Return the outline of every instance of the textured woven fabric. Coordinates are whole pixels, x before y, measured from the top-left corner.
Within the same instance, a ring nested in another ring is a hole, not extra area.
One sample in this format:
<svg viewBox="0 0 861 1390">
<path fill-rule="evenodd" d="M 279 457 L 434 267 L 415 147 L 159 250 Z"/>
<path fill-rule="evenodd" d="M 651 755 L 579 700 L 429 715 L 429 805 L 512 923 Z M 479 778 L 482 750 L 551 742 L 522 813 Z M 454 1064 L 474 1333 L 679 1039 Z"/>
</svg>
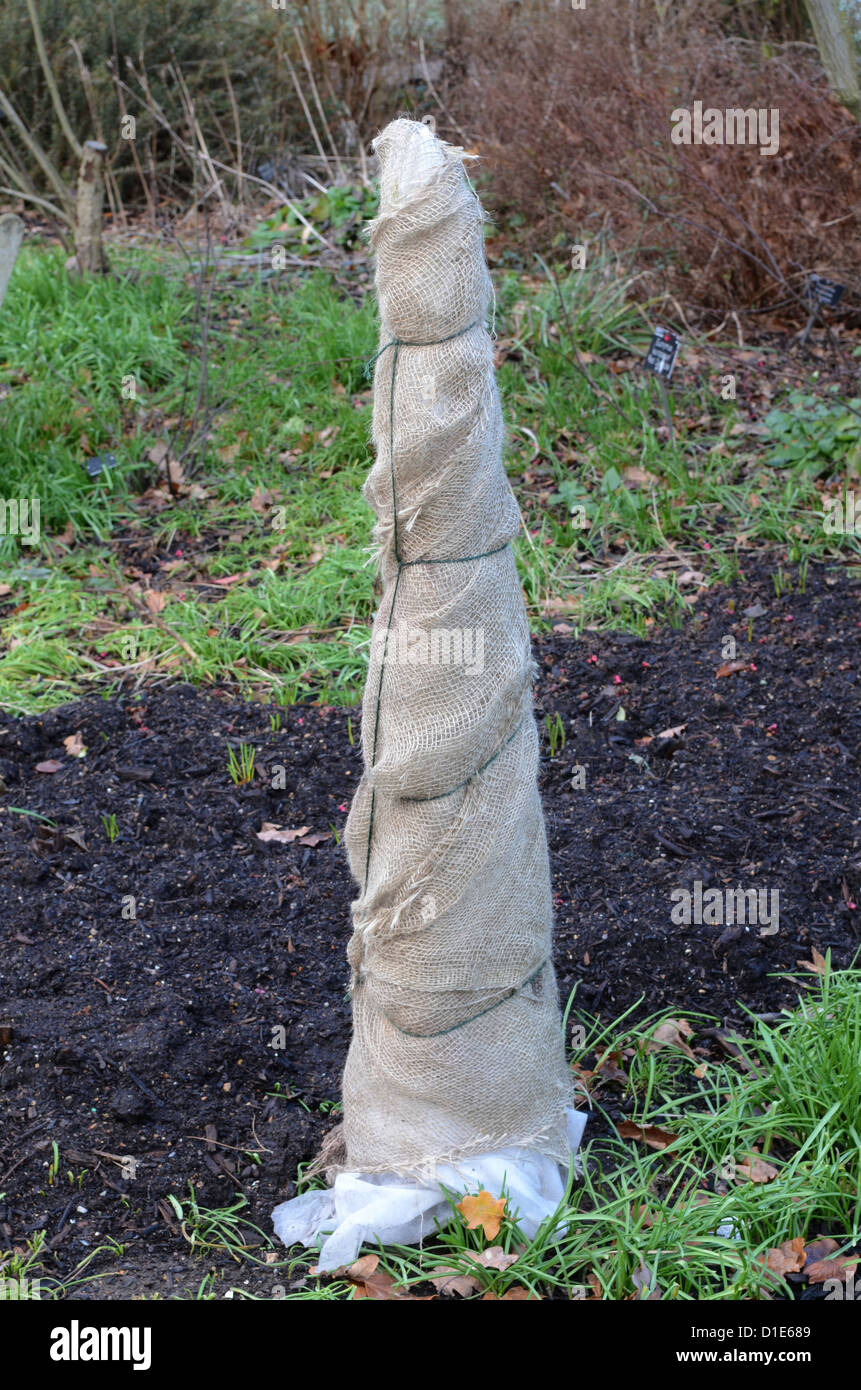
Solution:
<svg viewBox="0 0 861 1390">
<path fill-rule="evenodd" d="M 299 1242 L 310 1246 L 323 1238 L 316 1266 L 321 1272 L 352 1263 L 363 1244 L 406 1244 L 431 1236 L 452 1217 L 447 1193 L 488 1191 L 495 1197 L 506 1196 L 506 1215 L 513 1217 L 528 1240 L 533 1238 L 541 1224 L 562 1207 L 567 1177 L 566 1169 L 537 1151 L 512 1148 L 435 1166 L 433 1176 L 425 1183 L 388 1174 L 366 1175 L 341 1172 L 330 1189 L 313 1189 L 278 1206 L 272 1214 L 276 1233 L 287 1247 Z M 584 1113 L 573 1111 L 568 1113 L 568 1144 L 572 1154 L 578 1149 L 586 1120 Z M 559 1226 L 559 1235 L 566 1227 L 564 1215 Z"/>
<path fill-rule="evenodd" d="M 502 464 L 503 423 L 487 326 L 492 291 L 483 252 L 482 210 L 465 174 L 462 152 L 445 144 L 420 123 L 397 119 L 375 142 L 381 170 L 381 212 L 371 226 L 381 326 L 374 381 L 373 434 L 377 457 L 363 490 L 375 513 L 383 594 L 375 625 L 361 721 L 365 772 L 350 811 L 344 839 L 359 888 L 348 954 L 353 973 L 353 1035 L 344 1077 L 346 1172 L 429 1172 L 436 1164 L 511 1146 L 531 1148 L 567 1164 L 570 1152 L 566 1115 L 571 1096 L 551 954 L 552 904 L 544 821 L 537 786 L 538 740 L 530 693 L 533 672 L 525 607 L 509 542 L 519 532 L 520 516 Z"/>
</svg>

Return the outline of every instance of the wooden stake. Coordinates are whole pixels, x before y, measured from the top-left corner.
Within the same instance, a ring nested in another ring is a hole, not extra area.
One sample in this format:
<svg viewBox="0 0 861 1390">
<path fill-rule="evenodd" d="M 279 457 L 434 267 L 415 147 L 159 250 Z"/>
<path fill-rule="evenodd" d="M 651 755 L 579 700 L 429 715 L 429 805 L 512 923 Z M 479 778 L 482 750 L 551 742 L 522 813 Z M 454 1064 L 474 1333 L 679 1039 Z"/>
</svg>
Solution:
<svg viewBox="0 0 861 1390">
<path fill-rule="evenodd" d="M 77 266 L 81 274 L 105 273 L 108 269 L 108 262 L 102 244 L 102 219 L 104 199 L 104 155 L 108 147 L 99 141 L 87 141 L 84 145 L 78 180 L 74 237 Z"/>
</svg>

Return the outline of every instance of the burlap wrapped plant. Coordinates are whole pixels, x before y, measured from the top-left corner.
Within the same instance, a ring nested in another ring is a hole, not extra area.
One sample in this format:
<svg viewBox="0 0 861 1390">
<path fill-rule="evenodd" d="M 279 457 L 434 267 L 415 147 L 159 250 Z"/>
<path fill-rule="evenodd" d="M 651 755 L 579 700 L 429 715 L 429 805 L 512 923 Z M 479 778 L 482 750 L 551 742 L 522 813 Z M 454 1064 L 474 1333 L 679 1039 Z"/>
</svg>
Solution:
<svg viewBox="0 0 861 1390">
<path fill-rule="evenodd" d="M 386 1238 L 383 1194 L 433 1193 L 439 1210 L 440 1184 L 500 1182 L 533 1156 L 532 1185 L 550 1204 L 583 1124 L 571 1121 L 571 1096 L 551 954 L 552 901 L 544 822 L 537 786 L 538 742 L 531 688 L 533 670 L 526 613 L 511 545 L 521 521 L 502 463 L 503 425 L 487 322 L 492 292 L 483 252 L 481 207 L 464 171 L 463 156 L 418 122 L 397 119 L 375 142 L 381 181 L 380 215 L 371 225 L 382 332 L 375 366 L 373 432 L 377 458 L 363 490 L 376 514 L 383 596 L 375 623 L 361 720 L 365 771 L 347 820 L 346 845 L 358 892 L 348 953 L 352 973 L 353 1035 L 343 1081 L 345 1147 L 334 1195 L 313 1193 L 277 1209 L 276 1227 L 284 1240 L 310 1239 L 328 1223 L 342 1230 L 330 1256 L 348 1257 L 357 1229 Z M 357 1222 L 357 1201 L 371 1189 L 374 1213 Z M 404 1200 L 389 1225 L 403 1239 Z M 482 1159 L 502 1164 L 489 1178 Z M 338 1209 L 338 1188 L 353 1197 Z"/>
</svg>

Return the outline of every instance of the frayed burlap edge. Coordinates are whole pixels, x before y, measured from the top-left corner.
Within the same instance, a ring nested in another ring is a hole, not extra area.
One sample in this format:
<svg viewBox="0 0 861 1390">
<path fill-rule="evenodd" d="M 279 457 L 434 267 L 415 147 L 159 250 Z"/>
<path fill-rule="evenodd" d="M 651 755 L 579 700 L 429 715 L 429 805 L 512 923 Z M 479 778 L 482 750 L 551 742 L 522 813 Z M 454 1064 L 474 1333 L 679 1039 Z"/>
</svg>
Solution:
<svg viewBox="0 0 861 1390">
<path fill-rule="evenodd" d="M 479 1136 L 471 1142 L 447 1153 L 440 1153 L 419 1162 L 401 1165 L 390 1163 L 362 1167 L 360 1176 L 383 1174 L 424 1184 L 437 1180 L 437 1170 L 441 1164 L 453 1166 L 485 1154 L 515 1148 L 536 1153 L 553 1159 L 564 1166 L 569 1163 L 571 1155 L 566 1141 L 559 1142 L 559 1129 L 568 1125 L 563 1114 L 557 1123 L 527 1136 L 501 1133 Z M 343 1122 L 325 1135 L 319 1151 L 305 1172 L 305 1179 L 323 1176 L 328 1186 L 332 1187 L 339 1174 L 356 1172 L 355 1168 L 348 1166 Z M 566 1115 L 570 1106 L 565 1106 Z"/>
</svg>

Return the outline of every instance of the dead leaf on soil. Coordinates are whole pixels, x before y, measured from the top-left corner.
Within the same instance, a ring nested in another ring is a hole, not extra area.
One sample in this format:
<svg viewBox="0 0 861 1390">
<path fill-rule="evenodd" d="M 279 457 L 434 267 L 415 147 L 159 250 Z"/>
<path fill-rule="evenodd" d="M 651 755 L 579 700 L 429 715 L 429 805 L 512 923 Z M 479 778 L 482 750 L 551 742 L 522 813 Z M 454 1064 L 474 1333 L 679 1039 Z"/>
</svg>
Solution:
<svg viewBox="0 0 861 1390">
<path fill-rule="evenodd" d="M 670 739 L 680 737 L 686 727 L 686 723 L 681 725 L 666 729 L 658 733 L 657 739 Z"/>
<path fill-rule="evenodd" d="M 811 947 L 812 961 L 797 960 L 797 964 L 811 973 L 819 975 L 823 975 L 826 973 L 827 965 L 826 959 L 815 947 Z"/>
<path fill-rule="evenodd" d="M 716 678 L 722 678 L 731 676 L 731 675 L 748 669 L 748 662 L 737 660 L 725 663 L 718 668 L 716 672 Z"/>
<path fill-rule="evenodd" d="M 81 758 L 86 757 L 87 749 L 84 744 L 80 731 L 63 739 L 64 746 L 67 752 L 70 757 Z"/>
<path fill-rule="evenodd" d="M 274 823 L 268 823 L 264 822 L 260 831 L 256 833 L 256 837 L 264 842 L 285 843 L 290 843 L 300 838 L 309 832 L 310 827 L 301 827 L 297 829 L 281 829 Z"/>
<path fill-rule="evenodd" d="M 561 616 L 574 613 L 581 605 L 582 600 L 578 597 L 571 598 L 550 598 L 542 605 L 542 615 L 546 617 Z"/>
<path fill-rule="evenodd" d="M 452 1296 L 456 1294 L 462 1297 L 467 1297 L 479 1291 L 481 1286 L 478 1279 L 459 1270 L 448 1267 L 442 1266 L 431 1271 L 428 1278 L 440 1294 Z"/>
<path fill-rule="evenodd" d="M 646 1052 L 654 1052 L 665 1046 L 673 1046 L 682 1050 L 690 1059 L 694 1060 L 694 1054 L 681 1035 L 692 1036 L 693 1030 L 686 1019 L 667 1019 L 656 1027 L 646 1044 Z"/>
<path fill-rule="evenodd" d="M 413 1294 L 408 1289 L 398 1285 L 392 1276 L 383 1272 L 375 1272 L 363 1281 L 355 1283 L 352 1300 L 396 1301 L 430 1301 L 437 1295 L 421 1296 Z"/>
<path fill-rule="evenodd" d="M 379 1256 L 375 1254 L 369 1254 L 359 1258 L 347 1267 L 341 1267 L 333 1272 L 333 1277 L 344 1275 L 350 1279 L 360 1281 L 366 1279 L 376 1271 L 379 1263 Z"/>
<path fill-rule="evenodd" d="M 148 610 L 155 615 L 159 614 L 165 607 L 167 600 L 167 595 L 161 591 L 148 589 L 144 592 L 143 596 L 145 604 Z"/>
<path fill-rule="evenodd" d="M 806 1263 L 811 1264 L 824 1259 L 839 1248 L 837 1241 L 832 1238 L 820 1236 L 805 1246 Z"/>
<path fill-rule="evenodd" d="M 678 1140 L 679 1136 L 652 1125 L 643 1127 L 630 1121 L 624 1121 L 617 1125 L 617 1130 L 621 1138 L 633 1138 L 645 1143 L 650 1147 L 659 1150 L 666 1149 Z"/>
<path fill-rule="evenodd" d="M 639 1266 L 632 1276 L 632 1281 L 637 1291 L 633 1297 L 641 1301 L 661 1301 L 663 1292 L 659 1284 L 655 1283 L 654 1288 L 650 1287 L 654 1280 L 654 1273 L 648 1269 L 642 1259 Z"/>
<path fill-rule="evenodd" d="M 280 498 L 280 490 L 267 490 L 258 485 L 254 490 L 248 504 L 251 509 L 259 514 L 266 514 Z"/>
<path fill-rule="evenodd" d="M 791 1273 L 799 1272 L 804 1266 L 805 1258 L 803 1237 L 797 1237 L 792 1240 L 784 1241 L 780 1247 L 774 1247 L 757 1257 L 759 1261 L 765 1263 L 770 1270 L 781 1276 Z"/>
<path fill-rule="evenodd" d="M 625 1085 L 629 1084 L 629 1077 L 622 1066 L 623 1058 L 620 1049 L 615 1049 L 608 1053 L 597 1063 L 594 1073 L 597 1077 Z"/>
<path fill-rule="evenodd" d="M 637 466 L 628 466 L 623 473 L 623 477 L 625 481 L 636 485 L 641 484 L 651 487 L 656 486 L 660 480 L 654 474 Z"/>
<path fill-rule="evenodd" d="M 755 1153 L 747 1156 L 745 1160 L 736 1163 L 734 1169 L 734 1178 L 735 1182 L 748 1181 L 759 1184 L 764 1184 L 772 1181 L 778 1177 L 778 1170 Z"/>
<path fill-rule="evenodd" d="M 505 1252 L 501 1246 L 496 1245 L 489 1247 L 477 1254 L 473 1252 L 466 1252 L 473 1262 L 483 1267 L 503 1271 L 511 1267 L 519 1257 L 516 1253 Z"/>
<path fill-rule="evenodd" d="M 221 578 L 215 578 L 207 580 L 207 583 L 220 587 L 229 587 L 249 577 L 250 572 L 245 572 Z"/>
<path fill-rule="evenodd" d="M 381 1301 L 403 1300 L 416 1301 L 430 1301 L 435 1295 L 419 1298 L 407 1289 L 397 1285 L 392 1276 L 378 1270 L 379 1255 L 370 1254 L 361 1257 L 348 1266 L 343 1266 L 331 1271 L 326 1271 L 323 1277 L 348 1280 L 354 1284 L 353 1298 L 359 1300 L 367 1299 Z M 310 1266 L 309 1275 L 315 1276 L 320 1274 L 316 1266 Z"/>
<path fill-rule="evenodd" d="M 172 489 L 178 489 L 185 481 L 181 463 L 174 455 L 170 453 L 169 445 L 162 440 L 158 440 L 146 453 L 147 460 L 156 466 L 161 476 L 167 479 Z"/>
<path fill-rule="evenodd" d="M 161 468 L 169 452 L 169 446 L 163 441 L 159 440 L 147 450 L 146 457 L 148 461 Z"/>
<path fill-rule="evenodd" d="M 861 1260 L 858 1256 L 846 1255 L 831 1259 L 821 1259 L 805 1265 L 803 1272 L 807 1275 L 809 1283 L 814 1284 L 822 1283 L 830 1279 L 844 1280 L 847 1274 L 854 1273 Z"/>
</svg>

